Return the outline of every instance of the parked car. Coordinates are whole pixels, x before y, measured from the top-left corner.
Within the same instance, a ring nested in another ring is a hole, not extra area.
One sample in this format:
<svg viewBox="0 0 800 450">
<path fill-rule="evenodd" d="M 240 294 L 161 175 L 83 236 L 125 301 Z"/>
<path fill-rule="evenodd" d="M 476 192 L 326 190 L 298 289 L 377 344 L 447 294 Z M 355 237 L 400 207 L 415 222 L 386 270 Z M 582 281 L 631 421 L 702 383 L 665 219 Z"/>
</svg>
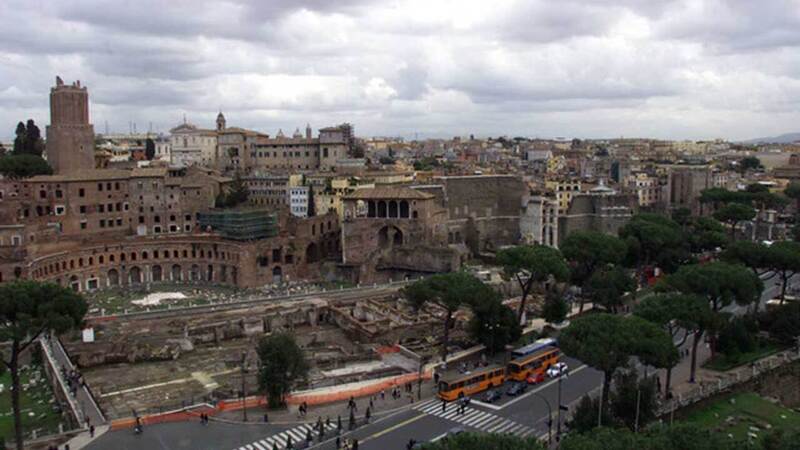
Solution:
<svg viewBox="0 0 800 450">
<path fill-rule="evenodd" d="M 542 382 L 545 381 L 545 377 L 544 373 L 541 373 L 537 374 L 533 374 L 527 377 L 526 381 L 530 384 L 537 384 Z"/>
<path fill-rule="evenodd" d="M 512 384 L 506 392 L 507 396 L 516 396 L 520 394 L 524 393 L 527 388 L 527 384 L 522 382 L 520 382 Z"/>
<path fill-rule="evenodd" d="M 491 403 L 501 398 L 501 395 L 499 391 L 492 389 L 485 394 L 484 401 Z"/>
<path fill-rule="evenodd" d="M 568 371 L 568 367 L 566 363 L 562 362 L 557 362 L 547 369 L 547 375 L 551 378 L 556 378 L 567 373 Z"/>
</svg>

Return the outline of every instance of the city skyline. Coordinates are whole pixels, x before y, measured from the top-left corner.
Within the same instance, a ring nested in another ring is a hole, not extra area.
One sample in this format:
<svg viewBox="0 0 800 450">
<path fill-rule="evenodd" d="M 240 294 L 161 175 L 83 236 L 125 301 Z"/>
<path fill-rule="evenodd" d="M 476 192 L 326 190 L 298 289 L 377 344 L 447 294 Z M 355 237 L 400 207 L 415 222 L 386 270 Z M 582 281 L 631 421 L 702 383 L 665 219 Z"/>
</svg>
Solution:
<svg viewBox="0 0 800 450">
<path fill-rule="evenodd" d="M 187 2 L 122 7 L 106 1 L 20 3 L 12 0 L 0 6 L 6 24 L 0 31 L 0 140 L 10 140 L 17 122 L 31 117 L 41 126 L 48 124 L 47 93 L 55 75 L 80 80 L 92 90 L 91 119 L 97 131 L 126 132 L 134 121 L 138 131 L 166 131 L 187 119 L 199 126 L 211 128 L 218 110 L 224 111 L 230 124 L 274 134 L 281 128 L 287 134 L 309 122 L 315 128 L 345 122 L 354 123 L 360 136 L 450 137 L 454 135 L 604 138 L 625 136 L 676 139 L 746 139 L 795 132 L 799 115 L 793 108 L 800 85 L 797 46 L 800 4 L 791 0 L 757 4 L 735 1 L 623 1 L 600 5 L 589 1 L 547 2 L 424 2 L 378 3 L 353 0 L 330 5 L 325 2 L 210 2 L 192 6 L 194 14 L 186 14 Z"/>
</svg>

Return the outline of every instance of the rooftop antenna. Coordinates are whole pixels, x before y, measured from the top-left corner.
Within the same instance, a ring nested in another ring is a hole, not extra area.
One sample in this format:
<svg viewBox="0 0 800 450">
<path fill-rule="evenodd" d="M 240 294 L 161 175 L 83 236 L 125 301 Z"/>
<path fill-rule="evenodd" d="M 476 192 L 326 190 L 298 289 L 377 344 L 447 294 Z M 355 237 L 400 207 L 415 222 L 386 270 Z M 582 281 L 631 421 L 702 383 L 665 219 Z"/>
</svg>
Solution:
<svg viewBox="0 0 800 450">
<path fill-rule="evenodd" d="M 151 134 L 152 132 L 153 127 L 152 126 L 152 121 L 149 122 L 148 134 Z"/>
<path fill-rule="evenodd" d="M 105 134 L 108 135 L 109 133 L 108 121 L 106 119 L 105 121 Z"/>
</svg>

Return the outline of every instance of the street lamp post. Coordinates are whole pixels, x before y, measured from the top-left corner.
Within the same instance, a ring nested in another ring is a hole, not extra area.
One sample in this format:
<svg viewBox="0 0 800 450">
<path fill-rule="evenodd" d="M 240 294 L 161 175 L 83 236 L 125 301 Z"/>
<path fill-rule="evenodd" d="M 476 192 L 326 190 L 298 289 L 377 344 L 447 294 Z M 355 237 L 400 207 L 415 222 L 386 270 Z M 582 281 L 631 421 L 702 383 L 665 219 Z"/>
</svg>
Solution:
<svg viewBox="0 0 800 450">
<path fill-rule="evenodd" d="M 557 442 L 560 442 L 562 420 L 561 419 L 561 410 L 567 411 L 569 408 L 561 404 L 562 392 L 562 379 L 567 377 L 568 373 L 565 370 L 558 373 L 558 406 L 557 421 L 558 419 L 557 427 L 557 431 L 556 438 Z"/>
<path fill-rule="evenodd" d="M 493 324 L 485 324 L 485 326 L 489 331 L 490 335 L 489 337 L 490 339 L 489 352 L 491 356 L 494 356 L 495 352 L 494 351 L 494 333 L 495 325 Z"/>
<path fill-rule="evenodd" d="M 548 448 L 550 448 L 552 444 L 552 409 L 550 404 L 548 400 L 544 396 L 537 392 L 536 391 L 535 395 L 542 399 L 548 407 L 548 418 L 547 422 L 548 426 Z"/>
<path fill-rule="evenodd" d="M 242 351 L 241 371 L 242 397 L 243 421 L 247 422 L 248 420 L 247 416 L 246 399 L 247 395 L 246 390 L 246 376 L 245 378 L 246 370 L 246 358 L 247 354 L 246 351 Z"/>
</svg>

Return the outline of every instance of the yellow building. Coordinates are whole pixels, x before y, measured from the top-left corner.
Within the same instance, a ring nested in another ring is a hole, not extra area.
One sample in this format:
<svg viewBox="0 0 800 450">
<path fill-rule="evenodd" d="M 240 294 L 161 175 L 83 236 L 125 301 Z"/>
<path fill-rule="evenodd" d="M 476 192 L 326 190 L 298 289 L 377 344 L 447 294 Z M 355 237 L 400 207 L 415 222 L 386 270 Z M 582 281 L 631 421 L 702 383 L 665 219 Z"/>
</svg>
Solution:
<svg viewBox="0 0 800 450">
<path fill-rule="evenodd" d="M 581 192 L 581 182 L 576 180 L 549 180 L 545 182 L 545 187 L 554 193 L 559 206 L 559 214 L 565 214 L 568 209 L 574 195 Z"/>
</svg>

